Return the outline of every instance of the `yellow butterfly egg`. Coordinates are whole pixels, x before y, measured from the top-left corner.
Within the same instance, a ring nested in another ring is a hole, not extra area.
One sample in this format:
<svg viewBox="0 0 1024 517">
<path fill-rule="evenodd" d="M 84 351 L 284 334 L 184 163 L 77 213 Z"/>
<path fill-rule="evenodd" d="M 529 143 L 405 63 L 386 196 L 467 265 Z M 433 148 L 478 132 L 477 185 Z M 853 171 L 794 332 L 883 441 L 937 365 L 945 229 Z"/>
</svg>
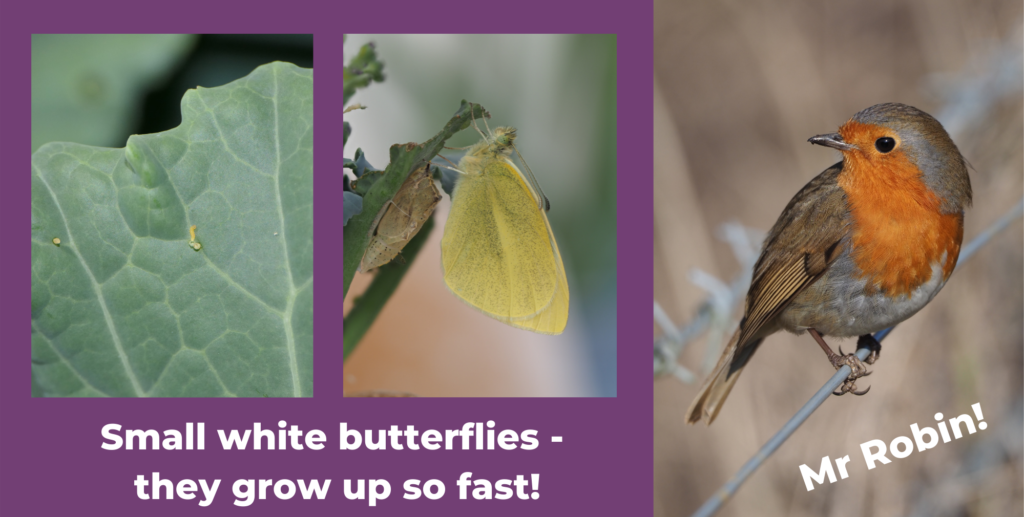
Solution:
<svg viewBox="0 0 1024 517">
<path fill-rule="evenodd" d="M 509 159 L 515 148 L 516 129 L 502 126 L 490 134 L 469 149 L 458 165 L 459 176 L 452 194 L 452 203 L 442 238 L 442 264 L 445 283 L 449 290 L 465 302 L 487 315 L 511 326 L 544 334 L 561 334 L 568 318 L 569 294 L 563 263 L 546 213 L 548 202 L 524 160 L 525 174 Z"/>
</svg>

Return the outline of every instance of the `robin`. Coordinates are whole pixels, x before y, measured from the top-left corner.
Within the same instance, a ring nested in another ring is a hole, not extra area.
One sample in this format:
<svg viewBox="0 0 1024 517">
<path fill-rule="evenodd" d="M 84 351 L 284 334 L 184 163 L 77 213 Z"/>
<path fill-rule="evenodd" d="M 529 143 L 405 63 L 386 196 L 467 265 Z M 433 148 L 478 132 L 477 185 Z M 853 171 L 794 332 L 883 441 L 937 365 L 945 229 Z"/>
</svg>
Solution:
<svg viewBox="0 0 1024 517">
<path fill-rule="evenodd" d="M 927 304 L 940 290 L 955 267 L 962 242 L 964 209 L 971 204 L 972 192 L 965 160 L 941 124 L 928 113 L 904 104 L 885 102 L 858 112 L 835 133 L 813 136 L 808 142 L 840 150 L 843 159 L 814 178 L 792 198 L 767 236 L 755 268 L 741 323 L 687 412 L 687 423 L 713 422 L 743 368 L 766 337 L 781 330 L 811 334 L 837 370 L 847 364 L 853 371 L 836 394 L 868 392 L 856 390 L 855 380 L 870 373 L 855 354 L 834 353 L 822 336 L 846 337 L 859 336 L 858 348 L 870 348 L 866 363 L 873 364 L 882 348 L 870 334 L 906 320 Z"/>
</svg>

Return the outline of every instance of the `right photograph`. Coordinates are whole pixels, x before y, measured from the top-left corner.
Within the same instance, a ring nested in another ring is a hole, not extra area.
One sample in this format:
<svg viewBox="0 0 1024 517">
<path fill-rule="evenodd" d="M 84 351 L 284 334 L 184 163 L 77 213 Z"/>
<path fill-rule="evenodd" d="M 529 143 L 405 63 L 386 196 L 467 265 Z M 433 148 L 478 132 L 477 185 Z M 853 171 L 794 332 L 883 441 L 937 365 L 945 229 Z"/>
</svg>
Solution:
<svg viewBox="0 0 1024 517">
<path fill-rule="evenodd" d="M 1022 442 L 1024 438 L 1024 353 L 1024 242 L 1021 219 L 1024 208 L 1024 46 L 1021 42 L 1024 12 L 1018 2 L 993 1 L 967 7 L 949 3 L 875 2 L 845 5 L 810 2 L 748 5 L 658 2 L 654 19 L 654 384 L 654 515 L 742 516 L 1022 515 Z"/>
<path fill-rule="evenodd" d="M 614 35 L 347 35 L 345 40 L 344 345 L 345 396 L 352 397 L 616 397 L 616 39 Z"/>
</svg>

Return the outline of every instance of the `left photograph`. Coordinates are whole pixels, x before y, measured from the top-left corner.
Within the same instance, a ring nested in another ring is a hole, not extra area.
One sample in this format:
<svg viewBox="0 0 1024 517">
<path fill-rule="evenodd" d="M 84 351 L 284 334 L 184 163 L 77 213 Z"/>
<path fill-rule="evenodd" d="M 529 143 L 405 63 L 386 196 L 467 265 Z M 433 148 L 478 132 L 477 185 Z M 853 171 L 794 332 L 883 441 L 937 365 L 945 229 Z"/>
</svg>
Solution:
<svg viewBox="0 0 1024 517">
<path fill-rule="evenodd" d="M 34 397 L 311 397 L 313 388 L 313 35 L 32 35 L 32 209 L 31 392 Z"/>
</svg>

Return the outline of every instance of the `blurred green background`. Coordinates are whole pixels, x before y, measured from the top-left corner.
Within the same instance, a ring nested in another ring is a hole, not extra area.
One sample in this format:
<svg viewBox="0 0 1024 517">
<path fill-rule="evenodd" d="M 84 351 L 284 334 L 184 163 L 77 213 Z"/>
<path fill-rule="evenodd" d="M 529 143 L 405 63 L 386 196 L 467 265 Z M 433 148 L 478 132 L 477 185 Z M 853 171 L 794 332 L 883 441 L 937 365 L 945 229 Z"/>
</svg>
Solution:
<svg viewBox="0 0 1024 517">
<path fill-rule="evenodd" d="M 274 61 L 285 61 L 308 68 L 313 66 L 313 35 L 32 35 L 32 151 L 47 142 L 64 141 L 107 147 L 123 147 L 129 135 L 153 133 L 176 127 L 181 122 L 180 101 L 185 91 L 196 86 L 215 87 L 245 76 L 258 66 Z"/>
<path fill-rule="evenodd" d="M 482 104 L 491 113 L 490 128 L 505 125 L 518 128 L 517 147 L 530 166 L 551 203 L 549 216 L 566 268 L 571 293 L 569 325 L 562 336 L 543 336 L 512 328 L 475 312 L 445 290 L 439 264 L 439 241 L 449 201 L 446 194 L 439 208 L 436 228 L 410 273 L 346 365 L 346 392 L 370 389 L 402 390 L 425 396 L 614 396 L 616 392 L 616 299 L 615 36 L 609 35 L 348 35 L 344 46 L 347 60 L 365 43 L 374 42 L 387 79 L 360 91 L 349 101 L 368 107 L 345 115 L 353 130 L 344 154 L 350 157 L 361 147 L 374 167 L 384 169 L 388 163 L 388 148 L 395 143 L 422 142 L 433 136 L 458 108 L 462 99 Z M 449 147 L 469 146 L 481 138 L 469 128 L 448 141 Z M 366 275 L 357 275 L 350 293 L 357 294 L 365 288 Z M 449 352 L 438 352 L 434 347 L 453 347 Z M 458 151 L 448 153 L 457 163 Z M 425 353 L 421 362 L 410 358 Z"/>
</svg>

